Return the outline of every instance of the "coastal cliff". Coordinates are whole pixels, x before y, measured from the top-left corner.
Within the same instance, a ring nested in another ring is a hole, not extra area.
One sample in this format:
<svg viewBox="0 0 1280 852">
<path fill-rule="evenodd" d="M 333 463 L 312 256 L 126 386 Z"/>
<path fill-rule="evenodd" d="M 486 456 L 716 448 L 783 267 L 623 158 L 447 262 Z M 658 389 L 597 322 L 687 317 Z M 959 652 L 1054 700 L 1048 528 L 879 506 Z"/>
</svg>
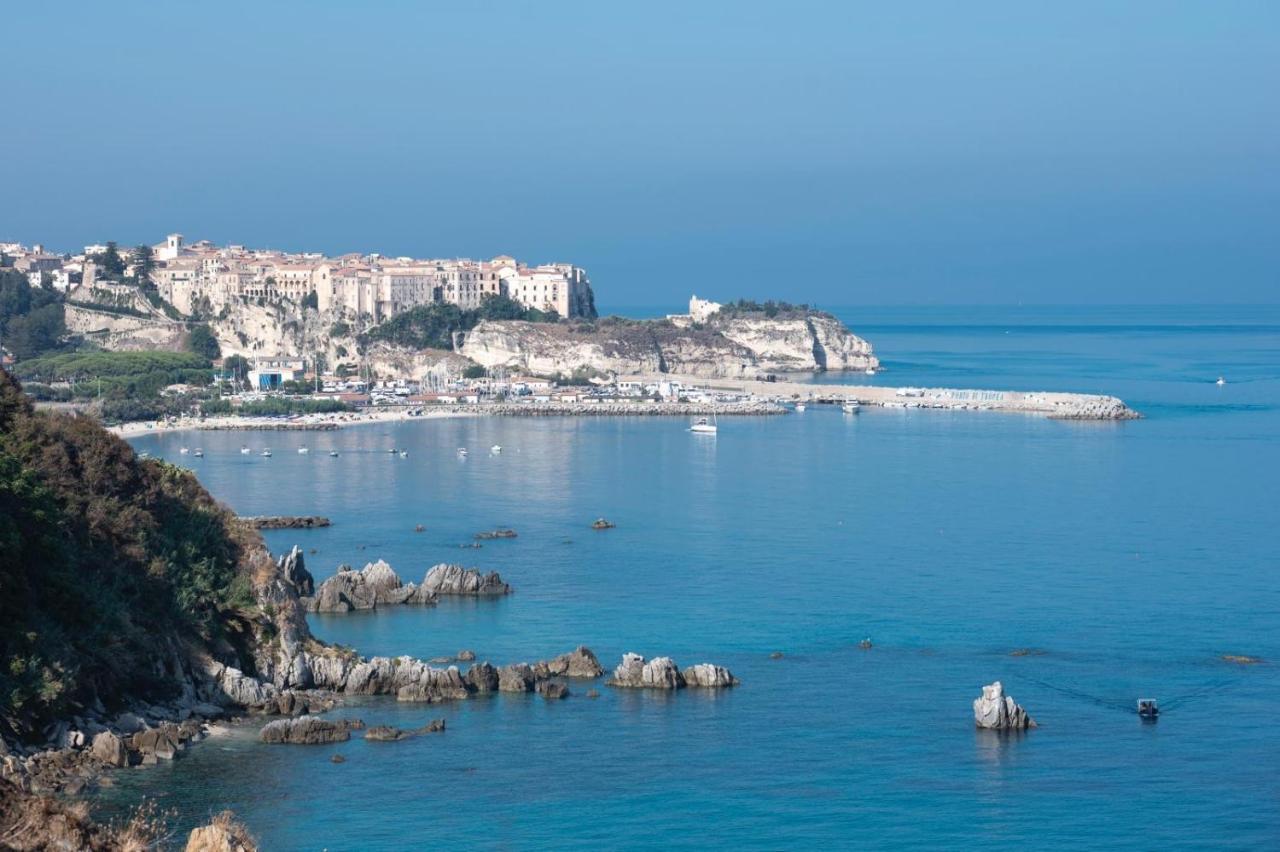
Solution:
<svg viewBox="0 0 1280 852">
<path fill-rule="evenodd" d="M 636 321 L 608 318 L 592 323 L 577 322 L 552 324 L 511 321 L 486 322 L 460 336 L 456 349 L 461 355 L 488 368 L 501 367 L 539 374 L 570 374 L 584 371 L 615 374 L 664 373 L 710 378 L 750 378 L 766 373 L 877 369 L 880 364 L 868 342 L 852 333 L 837 318 L 818 312 L 800 312 L 795 315 L 773 317 L 748 315 L 718 316 L 704 324 L 679 326 L 667 320 Z"/>
</svg>

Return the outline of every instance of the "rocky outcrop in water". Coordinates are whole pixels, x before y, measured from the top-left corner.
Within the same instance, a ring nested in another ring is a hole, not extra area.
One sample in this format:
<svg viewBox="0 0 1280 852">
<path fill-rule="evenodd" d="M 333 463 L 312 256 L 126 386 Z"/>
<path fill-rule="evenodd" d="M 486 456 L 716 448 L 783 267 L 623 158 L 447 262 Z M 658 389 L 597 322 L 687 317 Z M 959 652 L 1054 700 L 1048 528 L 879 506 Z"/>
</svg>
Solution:
<svg viewBox="0 0 1280 852">
<path fill-rule="evenodd" d="M 447 564 L 434 565 L 427 573 L 421 586 L 424 591 L 433 595 L 478 596 L 499 596 L 509 594 L 512 590 L 496 571 L 483 574 L 476 569 L 466 569 L 459 565 Z"/>
<path fill-rule="evenodd" d="M 491 540 L 511 538 L 516 538 L 518 534 L 514 529 L 501 528 L 490 531 L 477 532 L 473 537 L 477 540 Z"/>
<path fill-rule="evenodd" d="M 681 671 L 676 663 L 669 657 L 659 657 L 646 661 L 642 655 L 627 652 L 607 684 L 617 687 L 666 689 L 677 689 L 688 687 L 724 688 L 738 685 L 739 681 L 728 669 L 708 663 L 694 665 Z"/>
<path fill-rule="evenodd" d="M 321 516 L 243 516 L 237 519 L 256 529 L 305 529 L 331 526 L 331 522 L 329 518 Z"/>
<path fill-rule="evenodd" d="M 282 577 L 295 587 L 299 596 L 308 597 L 314 595 L 314 578 L 306 568 L 303 555 L 299 547 L 295 545 L 289 553 L 279 558 L 277 563 Z"/>
<path fill-rule="evenodd" d="M 364 729 L 364 723 L 357 719 L 326 720 L 308 716 L 298 718 L 273 720 L 261 729 L 259 736 L 261 742 L 269 744 L 320 744 L 346 741 L 350 739 L 350 731 Z"/>
<path fill-rule="evenodd" d="M 406 730 L 393 726 L 386 725 L 372 726 L 365 732 L 365 739 L 375 741 L 397 741 L 428 733 L 443 732 L 446 726 L 445 719 L 436 719 L 418 729 Z"/>
<path fill-rule="evenodd" d="M 1010 697 L 1004 694 L 1002 683 L 997 681 L 982 688 L 982 696 L 974 700 L 973 707 L 975 722 L 978 728 L 1002 730 L 1018 730 L 1036 727 L 1035 723 L 1023 708 Z"/>
<path fill-rule="evenodd" d="M 406 604 L 431 605 L 437 601 L 433 590 L 411 583 L 405 584 L 385 561 L 380 560 L 357 571 L 345 566 L 333 576 L 322 582 L 313 597 L 304 596 L 303 603 L 310 612 L 344 612 L 373 609 L 379 606 Z"/>
</svg>

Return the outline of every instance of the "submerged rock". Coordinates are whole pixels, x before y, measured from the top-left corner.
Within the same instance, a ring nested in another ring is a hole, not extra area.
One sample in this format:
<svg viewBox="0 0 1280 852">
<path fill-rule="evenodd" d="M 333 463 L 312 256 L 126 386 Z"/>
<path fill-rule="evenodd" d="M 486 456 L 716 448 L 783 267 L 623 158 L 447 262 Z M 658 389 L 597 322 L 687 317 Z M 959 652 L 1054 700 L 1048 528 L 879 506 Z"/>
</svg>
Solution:
<svg viewBox="0 0 1280 852">
<path fill-rule="evenodd" d="M 1010 697 L 1005 695 L 1001 681 L 997 681 L 992 684 L 983 687 L 982 696 L 974 700 L 973 705 L 975 723 L 980 728 L 1003 730 L 1018 730 L 1036 727 L 1035 723 L 1023 708 Z"/>
<path fill-rule="evenodd" d="M 259 736 L 260 742 L 272 744 L 319 744 L 346 741 L 350 739 L 350 731 L 364 729 L 364 723 L 358 719 L 325 720 L 310 716 L 303 716 L 298 718 L 277 720 L 270 722 L 261 729 Z"/>
<path fill-rule="evenodd" d="M 501 528 L 495 530 L 476 533 L 474 537 L 477 540 L 490 540 L 512 538 L 517 538 L 516 530 Z"/>
<path fill-rule="evenodd" d="M 1223 661 L 1242 665 L 1249 665 L 1260 664 L 1264 662 L 1261 658 L 1247 655 L 1225 654 L 1220 656 Z"/>
<path fill-rule="evenodd" d="M 465 649 L 457 652 L 456 659 L 459 661 L 467 662 L 476 660 L 476 655 L 473 650 Z"/>
<path fill-rule="evenodd" d="M 483 574 L 475 569 L 467 569 L 462 566 L 442 563 L 434 566 L 428 571 L 420 588 L 433 595 L 484 596 L 499 596 L 509 594 L 511 590 L 496 571 Z"/>
</svg>

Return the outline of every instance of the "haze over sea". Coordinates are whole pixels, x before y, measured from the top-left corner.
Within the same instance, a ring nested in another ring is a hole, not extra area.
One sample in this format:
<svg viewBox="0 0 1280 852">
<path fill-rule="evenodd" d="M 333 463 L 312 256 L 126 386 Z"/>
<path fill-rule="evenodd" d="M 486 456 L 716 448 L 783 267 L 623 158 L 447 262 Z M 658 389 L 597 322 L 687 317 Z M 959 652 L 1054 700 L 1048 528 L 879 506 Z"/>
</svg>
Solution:
<svg viewBox="0 0 1280 852">
<path fill-rule="evenodd" d="M 855 417 L 822 407 L 783 417 L 721 420 L 718 438 L 689 435 L 683 421 L 657 418 L 451 419 L 315 433 L 194 433 L 138 438 L 135 447 L 193 467 L 212 492 L 243 514 L 325 514 L 332 528 L 266 534 L 277 553 L 299 543 L 318 582 L 343 564 L 385 559 L 408 581 L 442 560 L 499 570 L 517 591 L 508 598 L 310 618 L 316 635 L 372 655 L 449 656 L 466 647 L 496 664 L 543 659 L 586 643 L 610 669 L 626 651 L 729 666 L 743 681 L 738 689 L 664 694 L 574 685 L 568 701 L 504 694 L 434 707 L 374 699 L 335 712 L 407 727 L 444 715 L 447 733 L 400 742 L 287 747 L 256 744 L 256 724 L 197 745 L 172 764 L 116 774 L 109 803 L 121 809 L 152 793 L 187 826 L 230 806 L 270 849 L 806 847 L 938 848 L 994 842 L 1014 847 L 1260 848 L 1280 844 L 1280 734 L 1275 725 L 1280 689 L 1280 500 L 1280 307 L 1187 308 L 892 308 L 837 311 L 885 360 L 883 375 L 819 378 L 883 384 L 1090 391 L 1119 395 L 1148 418 L 1130 423 L 1074 423 L 1011 415 L 867 409 Z M 996 678 L 1041 724 L 1021 737 L 974 730 L 970 702 Z M 460 551 L 476 531 L 512 526 L 520 537 Z M 1139 695 L 1161 700 L 1160 722 L 1144 725 L 1131 709 Z M 1245 667 L 1222 661 L 1221 654 L 1254 654 L 1268 662 Z M 237 453 L 242 443 L 275 451 L 271 459 Z M 602 534 L 587 527 L 600 514 L 619 525 Z M 205 458 L 179 457 L 179 446 L 199 444 Z"/>
</svg>

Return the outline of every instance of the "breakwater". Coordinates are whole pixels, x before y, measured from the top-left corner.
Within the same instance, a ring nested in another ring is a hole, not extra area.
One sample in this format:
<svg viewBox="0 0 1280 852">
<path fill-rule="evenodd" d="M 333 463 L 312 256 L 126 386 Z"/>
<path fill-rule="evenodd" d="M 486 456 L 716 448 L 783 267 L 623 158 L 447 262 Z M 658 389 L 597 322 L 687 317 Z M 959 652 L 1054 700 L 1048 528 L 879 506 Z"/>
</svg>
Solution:
<svg viewBox="0 0 1280 852">
<path fill-rule="evenodd" d="M 328 517 L 318 516 L 240 516 L 238 520 L 256 529 L 305 529 L 331 526 L 331 521 Z"/>
<path fill-rule="evenodd" d="M 1139 419 L 1141 415 L 1115 396 L 1074 393 L 935 388 L 914 388 L 752 381 L 712 381 L 701 384 L 714 391 L 752 395 L 778 401 L 796 401 L 837 404 L 853 400 L 862 405 L 901 409 L 928 409 L 1001 412 L 1031 414 L 1056 419 L 1110 421 Z"/>
</svg>

